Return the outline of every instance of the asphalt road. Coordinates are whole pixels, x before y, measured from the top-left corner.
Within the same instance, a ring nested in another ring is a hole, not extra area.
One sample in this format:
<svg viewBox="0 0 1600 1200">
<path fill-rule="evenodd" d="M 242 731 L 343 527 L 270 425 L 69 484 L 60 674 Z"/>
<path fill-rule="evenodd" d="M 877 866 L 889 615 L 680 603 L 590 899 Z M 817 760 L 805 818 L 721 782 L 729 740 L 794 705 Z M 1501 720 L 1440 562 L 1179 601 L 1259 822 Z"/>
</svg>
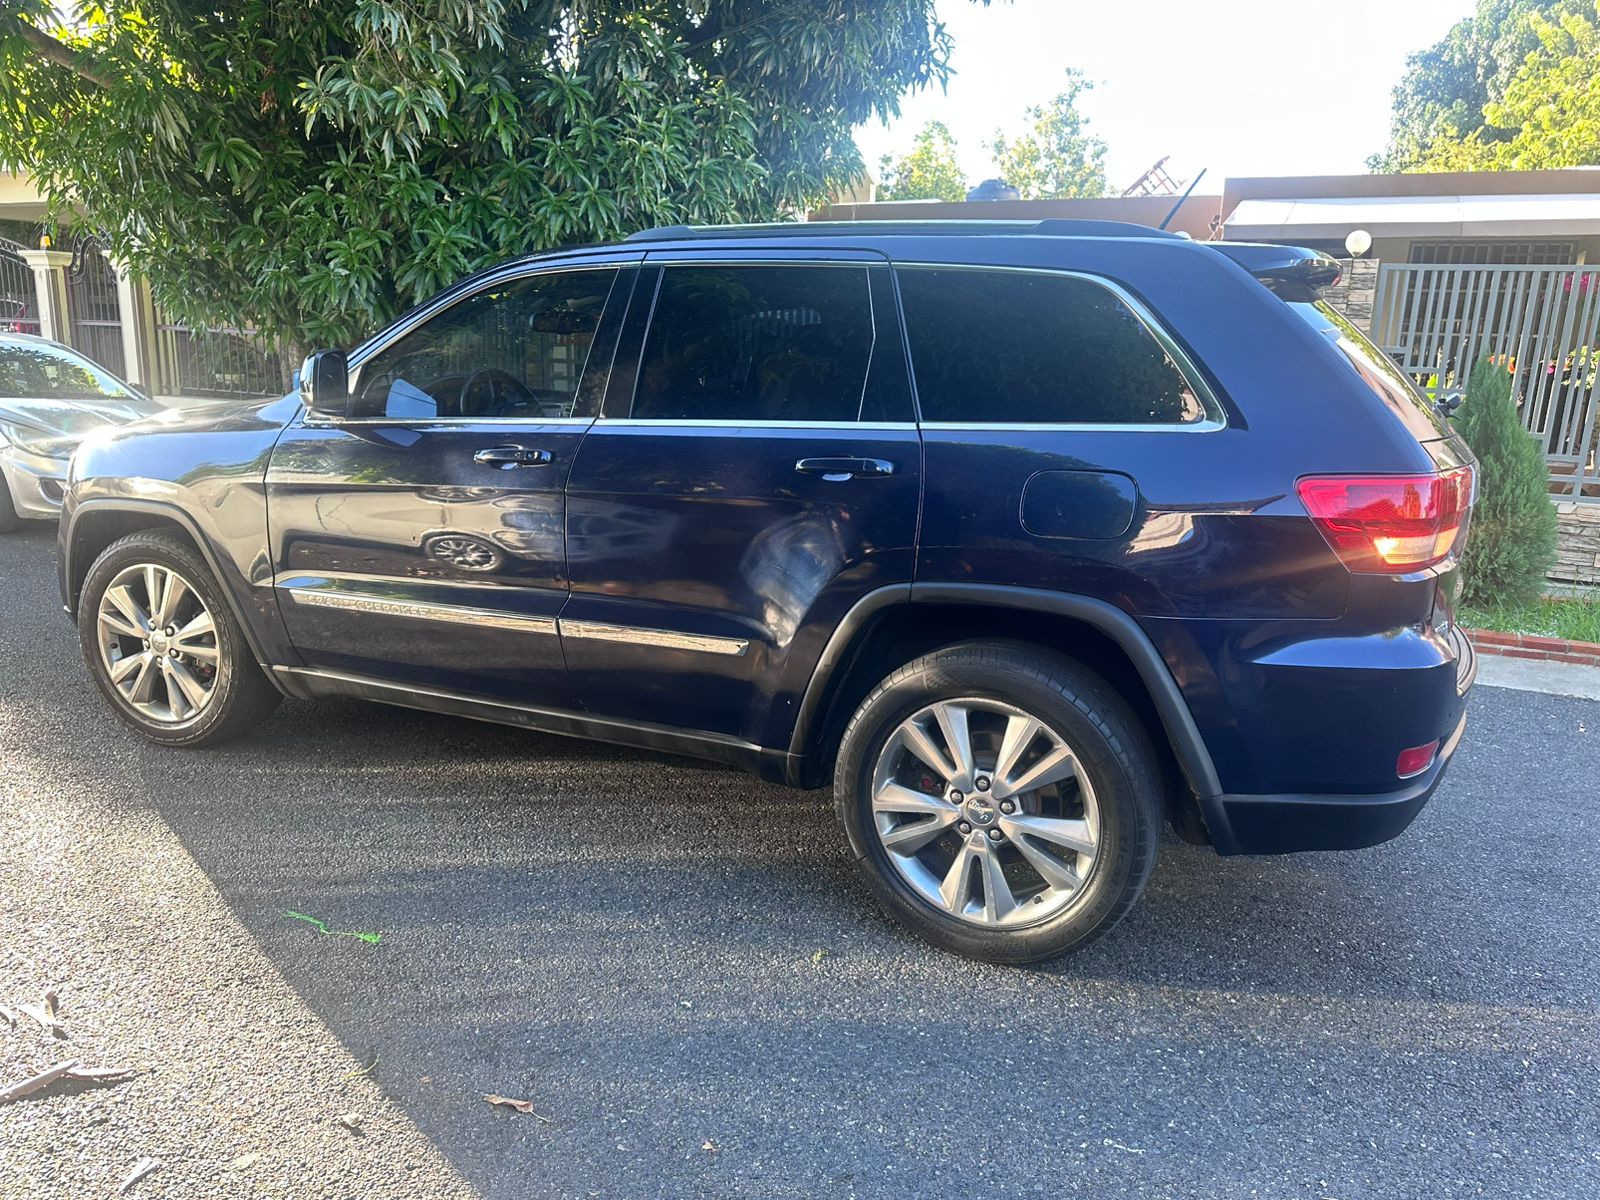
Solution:
<svg viewBox="0 0 1600 1200">
<path fill-rule="evenodd" d="M 218 751 L 173 752 L 143 745 L 102 712 L 57 606 L 48 534 L 0 539 L 0 1004 L 57 981 L 85 1057 L 145 1062 L 150 1072 L 119 1088 L 56 1093 L 0 1108 L 0 1194 L 13 1197 L 105 1195 L 141 1153 L 164 1162 L 131 1195 L 614 1197 L 1332 1197 L 1594 1197 L 1600 1182 L 1600 703 L 1480 687 L 1465 744 L 1446 784 L 1412 830 L 1392 845 L 1354 854 L 1237 861 L 1169 842 L 1142 904 L 1109 940 L 1046 970 L 988 968 L 934 952 L 881 919 L 855 875 L 825 804 L 713 766 L 355 703 L 287 704 L 255 734 Z M 59 1050 L 0 1022 L 0 1086 Z M 324 936 L 285 909 L 382 936 L 378 943 Z M 531 1100 L 545 1119 L 485 1105 L 487 1091 Z M 333 1122 L 346 1109 L 364 1116 L 361 1136 Z"/>
</svg>

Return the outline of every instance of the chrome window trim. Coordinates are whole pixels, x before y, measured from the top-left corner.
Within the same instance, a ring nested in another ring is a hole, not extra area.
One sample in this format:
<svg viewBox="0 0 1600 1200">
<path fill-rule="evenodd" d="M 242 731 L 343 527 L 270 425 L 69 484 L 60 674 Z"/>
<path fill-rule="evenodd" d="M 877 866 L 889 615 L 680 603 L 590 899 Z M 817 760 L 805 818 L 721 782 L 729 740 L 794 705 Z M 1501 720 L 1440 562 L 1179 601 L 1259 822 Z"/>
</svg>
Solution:
<svg viewBox="0 0 1600 1200">
<path fill-rule="evenodd" d="M 744 429 L 749 428 L 777 429 L 784 428 L 816 430 L 825 429 L 843 432 L 856 431 L 914 431 L 918 428 L 915 422 L 884 422 L 796 421 L 666 418 L 600 417 L 596 421 L 611 427 L 671 428 L 675 427 Z"/>
<path fill-rule="evenodd" d="M 617 625 L 599 622 L 562 619 L 559 623 L 562 636 L 579 639 L 640 644 L 663 648 L 687 650 L 727 656 L 743 656 L 749 649 L 749 640 L 709 635 L 688 634 L 665 630 Z"/>
<path fill-rule="evenodd" d="M 313 607 L 323 607 L 382 615 L 464 624 L 544 634 L 557 634 L 559 622 L 552 617 L 516 616 L 500 611 L 475 607 L 399 599 L 360 592 L 336 591 L 289 585 L 278 585 L 297 604 Z"/>
<path fill-rule="evenodd" d="M 942 422 L 923 419 L 918 399 L 919 424 L 927 429 L 1104 432 L 1161 432 L 1214 433 L 1228 428 L 1227 411 L 1196 365 L 1149 307 L 1114 279 L 1089 272 L 1067 268 L 918 261 L 894 261 L 893 269 L 997 272 L 1077 278 L 1104 288 L 1124 303 L 1167 354 L 1200 401 L 1206 414 L 1200 421 L 1185 423 L 1021 422 Z M 913 385 L 916 375 L 915 358 L 911 355 Z M 904 317 L 904 304 L 899 305 Z"/>
<path fill-rule="evenodd" d="M 1228 428 L 1226 421 L 1207 417 L 1200 421 L 1183 424 L 1169 423 L 1075 423 L 1063 422 L 1051 423 L 1029 422 L 925 422 L 922 427 L 927 433 L 947 430 L 969 432 L 1039 432 L 1066 431 L 1084 433 L 1158 433 L 1191 432 L 1206 433 L 1217 432 Z"/>
<path fill-rule="evenodd" d="M 345 418 L 318 418 L 304 412 L 300 424 L 303 428 L 331 428 L 383 426 L 400 428 L 456 426 L 465 432 L 478 425 L 491 425 L 499 429 L 510 427 L 524 428 L 544 425 L 587 426 L 594 421 L 595 417 L 486 417 L 472 418 L 450 417 L 409 418 L 391 417 Z"/>
</svg>

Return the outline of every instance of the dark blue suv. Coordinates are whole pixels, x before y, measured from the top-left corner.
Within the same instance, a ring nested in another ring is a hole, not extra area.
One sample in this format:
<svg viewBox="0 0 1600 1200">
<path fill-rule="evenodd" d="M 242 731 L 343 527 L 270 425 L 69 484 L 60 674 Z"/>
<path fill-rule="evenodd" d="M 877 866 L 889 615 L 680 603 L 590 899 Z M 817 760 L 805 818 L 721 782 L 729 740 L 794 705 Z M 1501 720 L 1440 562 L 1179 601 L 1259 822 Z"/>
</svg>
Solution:
<svg viewBox="0 0 1600 1200">
<path fill-rule="evenodd" d="M 1136 900 L 1152 868 L 1163 823 L 1226 854 L 1356 848 L 1397 836 L 1434 790 L 1461 735 L 1474 660 L 1451 615 L 1458 555 L 1474 496 L 1472 461 L 1459 439 L 1388 360 L 1319 296 L 1338 264 L 1306 249 L 1194 242 L 1131 225 L 1052 223 L 875 224 L 655 230 L 622 244 L 522 259 L 467 279 L 355 349 L 309 357 L 298 394 L 245 409 L 197 409 L 93 437 L 75 457 L 61 528 L 60 583 L 90 670 L 115 713 L 154 741 L 194 747 L 242 734 L 289 697 L 350 696 L 717 759 L 791 786 L 831 786 L 849 844 L 886 908 L 939 946 L 1014 963 L 1061 953 L 1108 929 Z"/>
</svg>

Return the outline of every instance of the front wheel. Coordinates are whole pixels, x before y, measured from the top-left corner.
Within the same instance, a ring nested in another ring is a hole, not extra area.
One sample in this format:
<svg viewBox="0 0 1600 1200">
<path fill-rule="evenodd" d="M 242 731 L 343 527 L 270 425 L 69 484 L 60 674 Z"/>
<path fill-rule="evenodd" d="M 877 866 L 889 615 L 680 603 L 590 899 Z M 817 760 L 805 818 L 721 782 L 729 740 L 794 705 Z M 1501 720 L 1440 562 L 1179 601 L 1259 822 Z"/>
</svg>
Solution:
<svg viewBox="0 0 1600 1200">
<path fill-rule="evenodd" d="M 118 716 L 150 740 L 176 746 L 212 745 L 242 734 L 270 714 L 282 697 L 255 661 L 210 569 L 186 540 L 163 531 L 142 531 L 124 537 L 107 548 L 89 569 L 78 605 L 79 644 L 86 664 L 99 689 Z"/>
<path fill-rule="evenodd" d="M 843 735 L 835 773 L 836 804 L 850 844 L 876 896 L 901 922 L 936 945 L 969 957 L 1006 964 L 1036 961 L 1066 953 L 1110 929 L 1137 900 L 1153 866 L 1160 829 L 1159 766 L 1143 728 L 1129 708 L 1098 676 L 1067 659 L 1013 643 L 979 642 L 946 647 L 898 669 L 864 700 Z"/>
</svg>

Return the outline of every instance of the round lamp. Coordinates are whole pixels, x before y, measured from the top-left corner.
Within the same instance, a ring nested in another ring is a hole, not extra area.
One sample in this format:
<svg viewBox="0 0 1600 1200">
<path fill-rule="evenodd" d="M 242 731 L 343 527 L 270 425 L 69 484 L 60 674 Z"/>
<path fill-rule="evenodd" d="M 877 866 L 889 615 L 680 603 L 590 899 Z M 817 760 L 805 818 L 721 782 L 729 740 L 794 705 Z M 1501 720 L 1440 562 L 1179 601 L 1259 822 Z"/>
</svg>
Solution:
<svg viewBox="0 0 1600 1200">
<path fill-rule="evenodd" d="M 1360 258 L 1370 250 L 1372 243 L 1372 238 L 1369 232 L 1363 229 L 1357 229 L 1350 232 L 1347 236 L 1344 243 L 1347 251 L 1353 258 Z"/>
</svg>

